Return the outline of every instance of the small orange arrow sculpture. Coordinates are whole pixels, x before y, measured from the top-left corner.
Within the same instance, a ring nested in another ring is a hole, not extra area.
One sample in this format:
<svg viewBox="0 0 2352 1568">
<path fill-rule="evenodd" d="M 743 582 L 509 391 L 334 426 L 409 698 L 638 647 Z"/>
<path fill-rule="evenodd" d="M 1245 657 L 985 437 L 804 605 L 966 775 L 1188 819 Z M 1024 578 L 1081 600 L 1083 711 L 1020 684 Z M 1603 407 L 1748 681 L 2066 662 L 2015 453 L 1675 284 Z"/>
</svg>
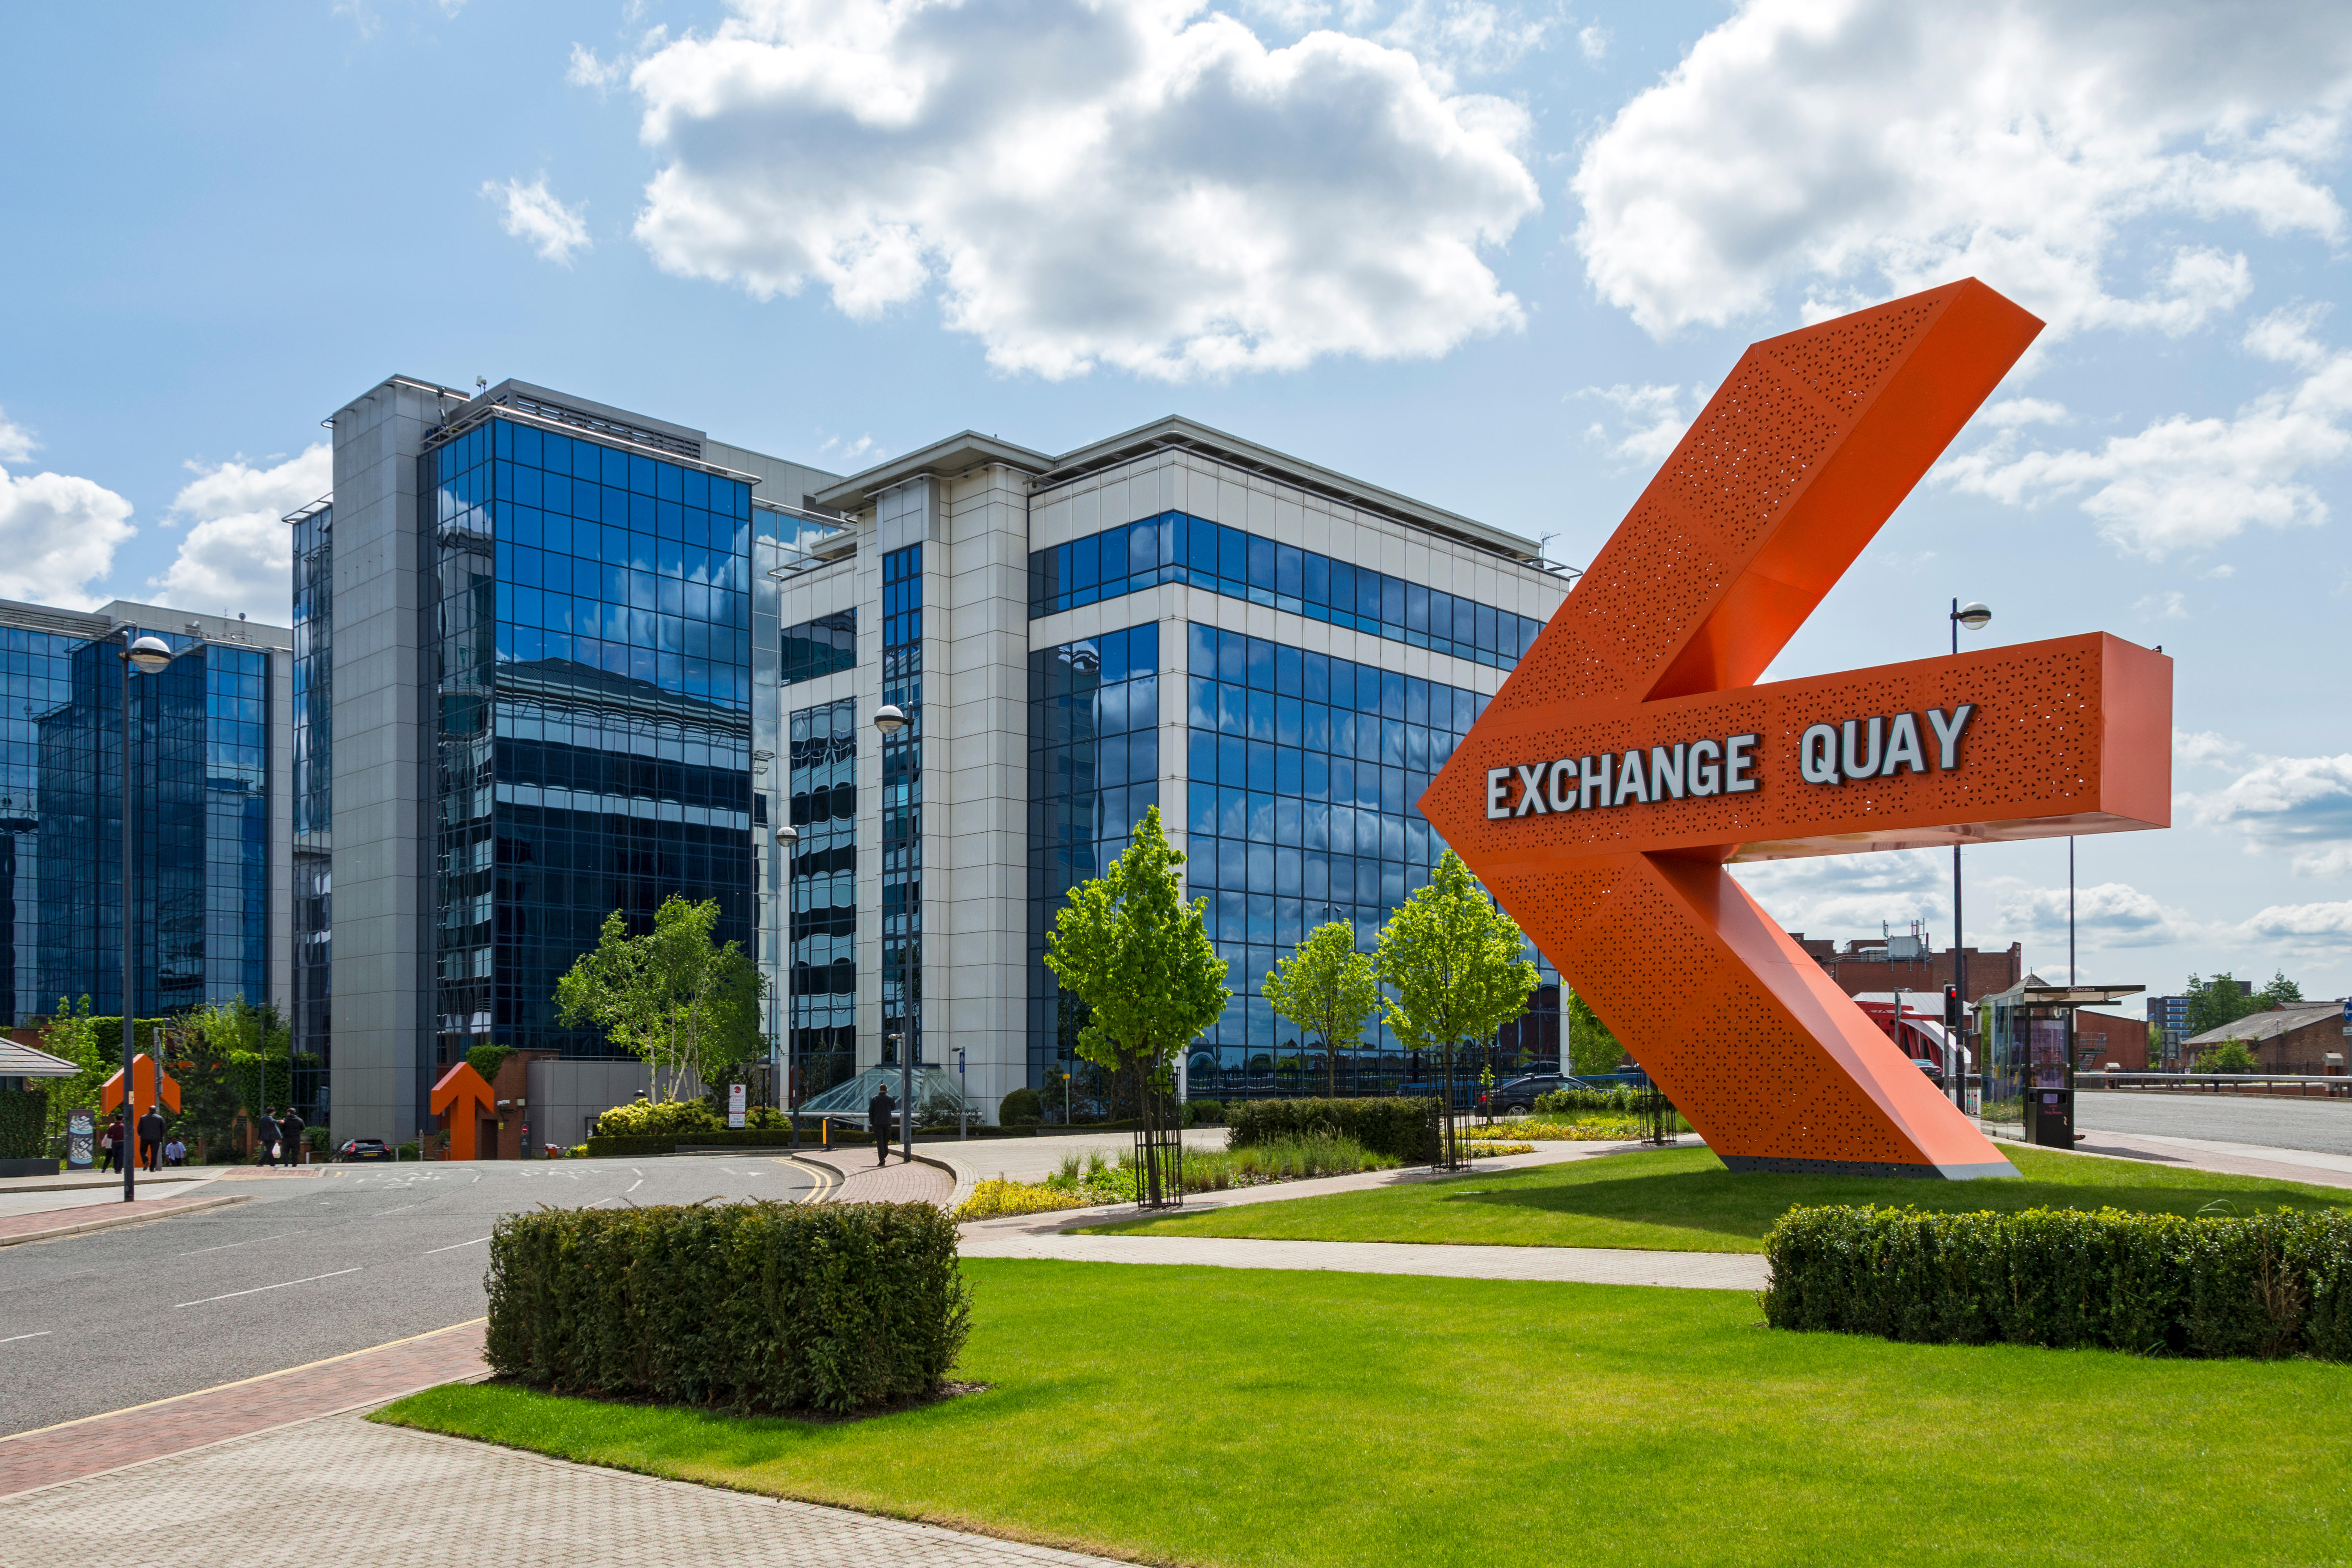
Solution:
<svg viewBox="0 0 2352 1568">
<path fill-rule="evenodd" d="M 451 1160 L 468 1161 L 478 1158 L 478 1132 L 479 1117 L 494 1113 L 496 1101 L 492 1089 L 470 1065 L 461 1060 L 444 1074 L 430 1091 L 429 1109 L 436 1116 L 446 1116 Z"/>
<path fill-rule="evenodd" d="M 2042 323 L 1983 284 L 1971 279 L 1751 345 L 1426 793 L 1421 809 L 1730 1168 L 1965 1177 L 2017 1173 L 1731 877 L 1727 862 L 2168 826 L 2171 665 L 2165 657 L 2100 633 L 1756 687 L 1755 681 L 2040 331 Z"/>
<path fill-rule="evenodd" d="M 132 1059 L 132 1107 L 129 1116 L 132 1123 L 157 1105 L 158 1074 L 156 1064 L 146 1052 L 137 1053 Z M 111 1111 L 121 1103 L 123 1074 L 120 1068 L 101 1085 L 100 1102 L 102 1111 Z M 180 1110 L 182 1100 L 180 1085 L 167 1071 L 161 1075 L 162 1103 L 175 1114 Z"/>
</svg>

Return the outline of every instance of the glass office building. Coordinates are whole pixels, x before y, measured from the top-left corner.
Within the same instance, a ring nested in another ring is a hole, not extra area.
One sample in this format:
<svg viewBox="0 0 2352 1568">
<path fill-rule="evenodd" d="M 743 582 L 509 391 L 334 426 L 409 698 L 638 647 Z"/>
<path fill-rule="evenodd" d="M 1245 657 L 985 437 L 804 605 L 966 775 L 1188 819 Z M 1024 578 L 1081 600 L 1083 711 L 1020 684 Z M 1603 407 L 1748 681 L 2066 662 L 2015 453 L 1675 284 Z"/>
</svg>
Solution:
<svg viewBox="0 0 2352 1568">
<path fill-rule="evenodd" d="M 287 516 L 293 531 L 292 692 L 291 697 L 292 917 L 291 927 L 293 1083 L 295 1097 L 314 1124 L 327 1125 L 331 1114 L 332 802 L 332 691 L 333 531 L 331 504 L 320 500 Z"/>
<path fill-rule="evenodd" d="M 478 1043 L 594 1056 L 609 1048 L 596 1035 L 565 1026 L 554 1014 L 555 984 L 616 910 L 642 932 L 667 897 L 718 902 L 717 940 L 754 948 L 751 778 L 750 487 L 744 481 L 511 418 L 480 418 L 455 428 L 425 452 L 423 493 L 434 517 L 430 615 L 435 643 L 437 800 L 433 916 L 436 1067 L 458 1061 Z"/>
<path fill-rule="evenodd" d="M 284 1002 L 274 942 L 280 937 L 274 893 L 288 856 L 274 817 L 273 752 L 282 752 L 283 678 L 269 643 L 284 639 L 283 629 L 122 603 L 95 614 L 0 604 L 0 1025 L 18 1025 L 86 996 L 96 1014 L 121 1015 L 123 917 L 123 686 L 119 625 L 188 651 L 160 672 L 131 679 L 131 935 L 139 1016 L 173 1016 L 222 1001 Z"/>
</svg>

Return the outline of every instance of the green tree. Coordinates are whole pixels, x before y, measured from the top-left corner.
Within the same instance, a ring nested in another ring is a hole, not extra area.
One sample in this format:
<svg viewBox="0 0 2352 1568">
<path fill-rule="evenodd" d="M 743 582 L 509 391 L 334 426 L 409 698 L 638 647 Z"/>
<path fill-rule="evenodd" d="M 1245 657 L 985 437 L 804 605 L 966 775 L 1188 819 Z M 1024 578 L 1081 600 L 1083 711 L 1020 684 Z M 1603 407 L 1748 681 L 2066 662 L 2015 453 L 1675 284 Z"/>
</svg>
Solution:
<svg viewBox="0 0 2352 1568">
<path fill-rule="evenodd" d="M 77 1005 L 60 996 L 57 1009 L 42 1030 L 42 1049 L 76 1066 L 74 1077 L 48 1080 L 47 1131 L 52 1137 L 65 1134 L 68 1111 L 80 1106 L 97 1111 L 103 1083 L 121 1068 L 119 1051 L 110 1061 L 90 1013 L 90 998 L 85 994 Z M 120 1042 L 119 1024 L 112 1037 Z"/>
<path fill-rule="evenodd" d="M 2305 999 L 2298 984 L 2287 978 L 2283 972 L 2274 972 L 2273 979 L 2254 994 L 2258 1010 L 2267 1010 L 2279 1005 L 2303 1003 Z"/>
<path fill-rule="evenodd" d="M 1566 991 L 1564 1003 L 1570 1037 L 1570 1069 L 1572 1073 L 1599 1075 L 1615 1072 L 1622 1067 L 1627 1054 L 1612 1033 L 1579 994 L 1571 989 Z"/>
<path fill-rule="evenodd" d="M 2210 1073 L 2252 1073 L 2258 1070 L 2258 1061 L 2244 1041 L 2237 1039 L 2231 1039 L 2206 1049 L 2198 1060 L 2197 1070 Z"/>
<path fill-rule="evenodd" d="M 1328 1093 L 1337 1098 L 1337 1062 L 1339 1051 L 1359 1045 L 1364 1023 L 1381 1005 L 1371 959 L 1356 949 L 1352 924 L 1335 921 L 1318 926 L 1287 959 L 1276 961 L 1262 983 L 1262 994 L 1276 1014 L 1322 1039 L 1326 1048 Z"/>
<path fill-rule="evenodd" d="M 1050 934 L 1045 961 L 1065 989 L 1085 1005 L 1087 1017 L 1077 1035 L 1076 1054 L 1104 1068 L 1134 1075 L 1150 1115 L 1155 1113 L 1159 1096 L 1148 1091 L 1168 1087 L 1171 1065 L 1183 1049 L 1215 1022 L 1232 994 L 1225 984 L 1226 968 L 1205 931 L 1206 897 L 1185 902 L 1177 869 L 1187 858 L 1169 846 L 1156 805 L 1136 824 L 1129 845 L 1104 874 L 1072 889 Z"/>
<path fill-rule="evenodd" d="M 1387 1018 L 1400 1043 L 1408 1049 L 1434 1052 L 1441 1058 L 1446 1163 L 1454 1163 L 1454 1055 L 1456 1047 L 1493 1036 L 1504 1024 L 1519 1016 L 1539 980 L 1536 965 L 1523 956 L 1526 942 L 1520 928 L 1492 899 L 1456 855 L 1449 849 L 1433 869 L 1431 883 L 1411 894 L 1381 931 L 1375 963 L 1377 975 L 1393 994 Z"/>
<path fill-rule="evenodd" d="M 673 894 L 657 909 L 652 931 L 633 937 L 622 912 L 614 910 L 604 921 L 597 947 L 580 957 L 559 981 L 554 1000 L 563 1024 L 600 1029 L 610 1042 L 650 1063 L 656 1100 L 675 1100 L 688 1074 L 709 1086 L 731 1067 L 760 1054 L 760 1011 L 765 983 L 735 941 L 716 944 L 712 939 L 719 913 L 717 900 L 690 901 Z"/>
<path fill-rule="evenodd" d="M 2226 972 L 2205 981 L 2192 973 L 2187 984 L 2186 1033 L 2190 1037 L 2223 1026 L 2268 1006 L 2240 988 L 2239 983 Z"/>
</svg>

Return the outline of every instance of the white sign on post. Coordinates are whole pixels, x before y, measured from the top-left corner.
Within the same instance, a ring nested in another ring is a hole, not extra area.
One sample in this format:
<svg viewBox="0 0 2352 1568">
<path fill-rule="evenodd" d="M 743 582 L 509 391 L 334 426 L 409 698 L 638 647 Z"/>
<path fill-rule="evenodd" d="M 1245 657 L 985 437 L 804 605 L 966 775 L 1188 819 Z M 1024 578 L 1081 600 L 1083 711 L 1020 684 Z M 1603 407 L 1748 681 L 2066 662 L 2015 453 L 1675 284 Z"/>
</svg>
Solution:
<svg viewBox="0 0 2352 1568">
<path fill-rule="evenodd" d="M 742 1129 L 746 1124 L 746 1087 L 740 1083 L 730 1084 L 728 1105 L 728 1124 L 730 1129 Z"/>
</svg>

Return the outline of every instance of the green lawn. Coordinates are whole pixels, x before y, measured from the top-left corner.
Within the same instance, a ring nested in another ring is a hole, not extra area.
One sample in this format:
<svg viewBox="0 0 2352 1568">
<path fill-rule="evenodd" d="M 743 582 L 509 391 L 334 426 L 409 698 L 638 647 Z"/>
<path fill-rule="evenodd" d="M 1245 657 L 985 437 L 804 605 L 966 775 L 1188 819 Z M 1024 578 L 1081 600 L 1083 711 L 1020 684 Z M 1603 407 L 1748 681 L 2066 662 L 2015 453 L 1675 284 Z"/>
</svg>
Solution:
<svg viewBox="0 0 2352 1568">
<path fill-rule="evenodd" d="M 2352 1553 L 2352 1369 L 2314 1363 L 2149 1362 L 2110 1353 L 1923 1346 L 1767 1331 L 1746 1294 L 1658 1289 L 974 1259 L 975 1330 L 957 1375 L 994 1385 L 987 1392 L 864 1422 L 824 1425 L 568 1400 L 503 1386 L 447 1385 L 394 1405 L 383 1418 L 565 1458 L 1160 1562 L 1340 1568 L 1503 1568 L 1511 1564 L 2338 1563 Z"/>
<path fill-rule="evenodd" d="M 1791 1205 L 1864 1203 L 1961 1211 L 2104 1206 L 2191 1215 L 2219 1203 L 2219 1213 L 2328 1206 L 2352 1209 L 2352 1192 L 2020 1146 L 2005 1147 L 2025 1179 L 1955 1182 L 1782 1174 L 1732 1174 L 1704 1147 L 1631 1152 L 1512 1172 L 1485 1173 L 1364 1192 L 1241 1205 L 1089 1226 L 1093 1232 L 1289 1239 L 1620 1247 L 1664 1250 L 1761 1251 L 1761 1236 Z"/>
</svg>

